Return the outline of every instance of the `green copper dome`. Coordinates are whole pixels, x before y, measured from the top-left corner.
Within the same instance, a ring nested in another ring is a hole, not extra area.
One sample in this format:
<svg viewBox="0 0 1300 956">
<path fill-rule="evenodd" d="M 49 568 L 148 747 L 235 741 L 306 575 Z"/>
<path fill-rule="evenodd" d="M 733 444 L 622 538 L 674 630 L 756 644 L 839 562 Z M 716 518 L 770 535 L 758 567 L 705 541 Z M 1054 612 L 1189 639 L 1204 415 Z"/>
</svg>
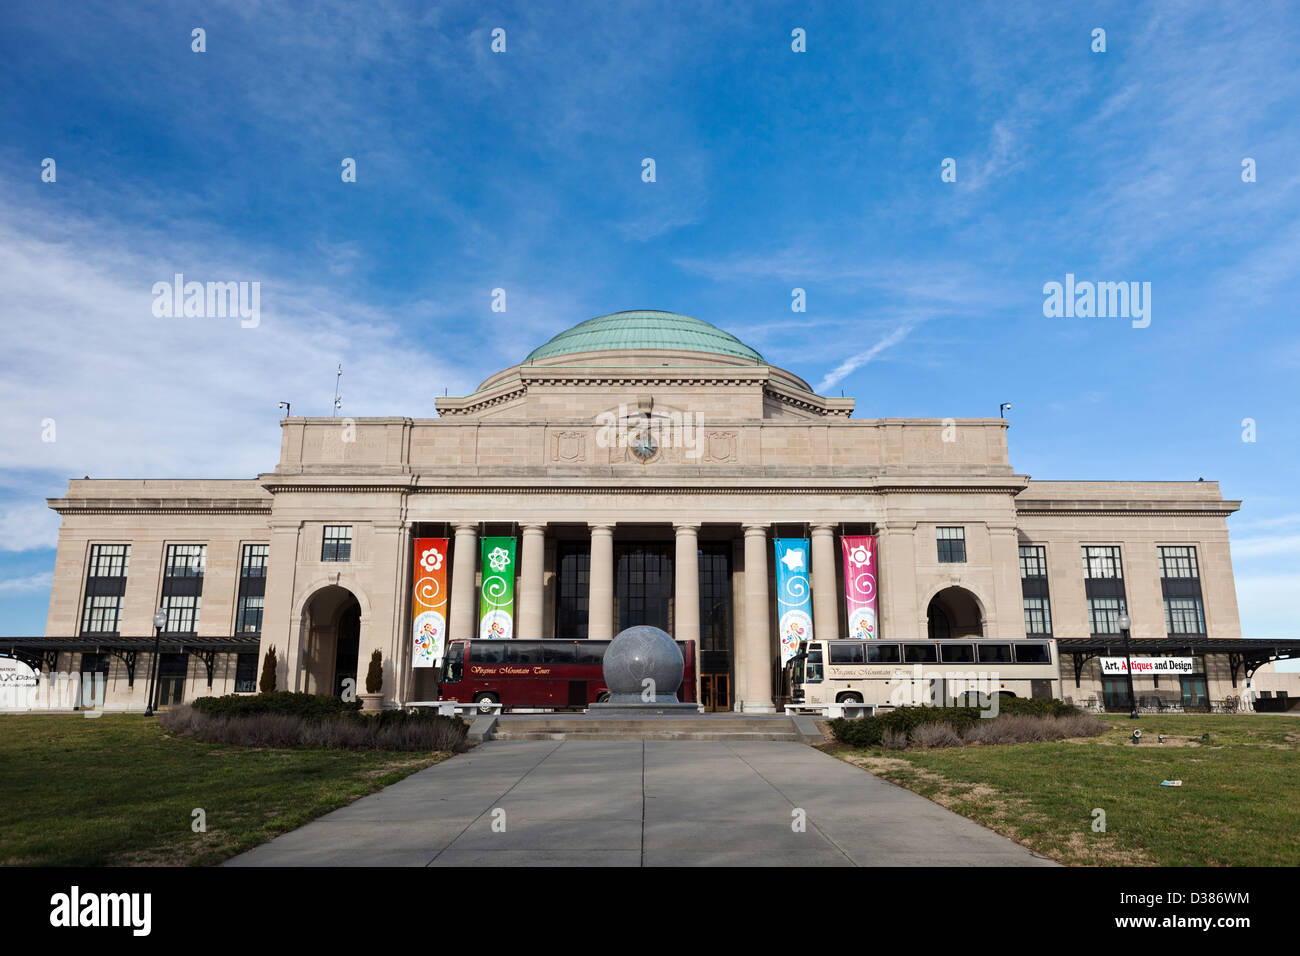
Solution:
<svg viewBox="0 0 1300 956">
<path fill-rule="evenodd" d="M 590 319 L 560 333 L 527 355 L 525 363 L 544 358 L 580 352 L 637 349 L 678 350 L 729 355 L 764 364 L 762 355 L 732 335 L 702 320 L 675 313 L 651 310 L 621 312 Z"/>
</svg>

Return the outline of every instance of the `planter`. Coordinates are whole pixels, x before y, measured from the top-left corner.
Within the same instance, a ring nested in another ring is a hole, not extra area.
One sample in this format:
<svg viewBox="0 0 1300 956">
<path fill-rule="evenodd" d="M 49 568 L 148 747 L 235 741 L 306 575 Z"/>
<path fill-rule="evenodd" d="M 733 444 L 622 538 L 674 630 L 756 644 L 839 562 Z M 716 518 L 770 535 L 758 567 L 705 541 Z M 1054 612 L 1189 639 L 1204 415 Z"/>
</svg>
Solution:
<svg viewBox="0 0 1300 956">
<path fill-rule="evenodd" d="M 383 693 L 369 694 L 368 693 L 359 695 L 362 705 L 361 712 L 365 714 L 373 714 L 381 712 L 383 708 Z"/>
</svg>

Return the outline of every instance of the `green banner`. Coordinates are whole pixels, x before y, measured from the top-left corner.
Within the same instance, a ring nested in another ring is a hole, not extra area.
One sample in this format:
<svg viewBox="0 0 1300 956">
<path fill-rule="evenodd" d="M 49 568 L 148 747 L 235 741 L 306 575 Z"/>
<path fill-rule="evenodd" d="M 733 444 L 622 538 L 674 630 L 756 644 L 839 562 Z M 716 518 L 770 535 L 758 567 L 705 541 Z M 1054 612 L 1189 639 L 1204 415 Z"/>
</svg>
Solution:
<svg viewBox="0 0 1300 956">
<path fill-rule="evenodd" d="M 514 593 L 516 541 L 515 537 L 486 537 L 481 540 L 481 589 L 479 638 L 484 639 L 513 638 L 513 605 Z"/>
</svg>

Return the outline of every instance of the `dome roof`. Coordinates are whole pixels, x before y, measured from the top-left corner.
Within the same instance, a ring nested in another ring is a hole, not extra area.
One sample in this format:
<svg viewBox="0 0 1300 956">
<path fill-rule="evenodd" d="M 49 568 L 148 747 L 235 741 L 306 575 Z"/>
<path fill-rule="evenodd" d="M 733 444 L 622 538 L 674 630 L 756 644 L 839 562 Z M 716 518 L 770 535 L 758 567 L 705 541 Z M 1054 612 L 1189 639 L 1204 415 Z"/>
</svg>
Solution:
<svg viewBox="0 0 1300 956">
<path fill-rule="evenodd" d="M 638 310 L 621 312 L 589 319 L 560 333 L 528 354 L 525 363 L 538 359 L 581 352 L 638 349 L 690 351 L 728 355 L 760 363 L 766 363 L 760 353 L 746 345 L 734 336 L 704 321 L 676 313 L 653 310 Z"/>
</svg>

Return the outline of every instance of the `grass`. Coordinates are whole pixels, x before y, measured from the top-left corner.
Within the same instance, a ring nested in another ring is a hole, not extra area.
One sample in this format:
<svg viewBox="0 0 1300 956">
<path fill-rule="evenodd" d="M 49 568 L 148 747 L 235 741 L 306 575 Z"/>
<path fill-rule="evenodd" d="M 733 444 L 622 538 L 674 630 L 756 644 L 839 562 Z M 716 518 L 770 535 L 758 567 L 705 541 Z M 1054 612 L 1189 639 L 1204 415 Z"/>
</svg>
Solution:
<svg viewBox="0 0 1300 956">
<path fill-rule="evenodd" d="M 920 794 L 1058 861 L 1076 865 L 1219 866 L 1223 865 L 1296 866 L 1300 861 L 1300 722 L 1293 715 L 1187 715 L 1145 716 L 1135 722 L 1122 715 L 1106 717 L 1110 729 L 1098 737 L 1055 742 L 908 751 L 856 750 L 835 745 L 827 751 Z M 1105 812 L 1105 832 L 1093 831 L 1094 808 Z M 1133 728 L 1142 730 L 1143 743 L 1130 744 Z M 1160 787 L 1164 779 L 1182 779 L 1182 787 Z"/>
<path fill-rule="evenodd" d="M 215 745 L 167 735 L 154 719 L 136 715 L 106 715 L 95 720 L 76 715 L 0 716 L 0 865 L 205 865 L 214 864 L 444 759 L 450 754 L 335 750 L 314 748 L 260 749 Z M 192 831 L 192 813 L 197 807 L 206 813 L 206 833 Z"/>
</svg>

